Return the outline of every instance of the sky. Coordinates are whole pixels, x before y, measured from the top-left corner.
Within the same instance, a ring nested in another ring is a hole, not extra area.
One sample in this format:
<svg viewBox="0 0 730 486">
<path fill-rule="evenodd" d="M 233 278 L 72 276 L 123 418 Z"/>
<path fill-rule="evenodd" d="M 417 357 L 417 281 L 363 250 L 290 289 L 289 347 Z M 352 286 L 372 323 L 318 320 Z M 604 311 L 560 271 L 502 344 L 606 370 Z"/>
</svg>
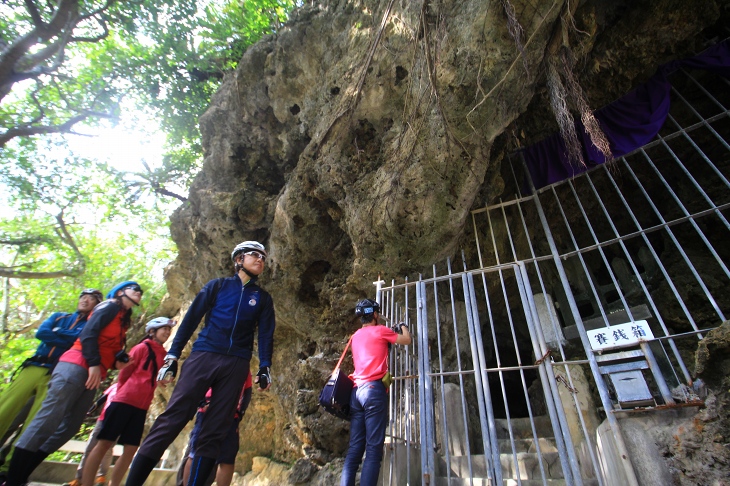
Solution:
<svg viewBox="0 0 730 486">
<path fill-rule="evenodd" d="M 92 128 L 84 128 L 84 132 L 94 136 L 67 136 L 70 148 L 78 155 L 102 162 L 106 161 L 119 170 L 134 172 L 145 172 L 142 162 L 145 161 L 152 169 L 162 165 L 163 150 L 165 139 L 165 134 L 159 131 L 152 120 L 136 117 L 134 120 L 124 120 L 116 126 L 103 126 Z"/>
</svg>

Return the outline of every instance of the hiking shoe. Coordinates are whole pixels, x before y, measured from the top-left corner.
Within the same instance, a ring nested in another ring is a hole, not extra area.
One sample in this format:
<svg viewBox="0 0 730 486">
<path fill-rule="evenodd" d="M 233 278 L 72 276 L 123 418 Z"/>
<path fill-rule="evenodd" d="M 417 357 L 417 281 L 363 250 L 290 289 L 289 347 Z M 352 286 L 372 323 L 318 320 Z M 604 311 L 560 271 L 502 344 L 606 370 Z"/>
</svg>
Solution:
<svg viewBox="0 0 730 486">
<path fill-rule="evenodd" d="M 102 476 L 97 476 L 94 483 L 96 485 L 103 485 L 106 483 L 106 479 L 105 476 L 101 475 Z"/>
</svg>

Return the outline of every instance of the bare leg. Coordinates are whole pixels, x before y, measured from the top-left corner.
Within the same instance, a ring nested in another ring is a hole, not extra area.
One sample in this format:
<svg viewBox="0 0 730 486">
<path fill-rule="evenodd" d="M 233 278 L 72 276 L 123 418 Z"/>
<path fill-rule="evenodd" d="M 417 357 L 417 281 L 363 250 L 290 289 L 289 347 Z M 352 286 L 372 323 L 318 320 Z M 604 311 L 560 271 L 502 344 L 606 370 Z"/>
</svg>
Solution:
<svg viewBox="0 0 730 486">
<path fill-rule="evenodd" d="M 104 456 L 109 449 L 113 447 L 114 443 L 113 441 L 105 440 L 98 440 L 98 442 L 87 456 L 83 471 L 82 480 L 82 486 L 93 486 L 97 471 Z"/>
<path fill-rule="evenodd" d="M 234 471 L 234 464 L 219 464 L 218 467 L 216 477 L 216 482 L 217 486 L 230 486 L 232 479 Z"/>
<path fill-rule="evenodd" d="M 190 457 L 189 456 L 185 458 L 185 462 L 183 474 L 183 485 L 187 485 L 190 473 L 191 463 Z"/>
<path fill-rule="evenodd" d="M 124 445 L 123 452 L 113 467 L 111 479 L 108 486 L 120 486 L 122 479 L 127 471 L 132 460 L 139 446 L 135 445 Z"/>
</svg>

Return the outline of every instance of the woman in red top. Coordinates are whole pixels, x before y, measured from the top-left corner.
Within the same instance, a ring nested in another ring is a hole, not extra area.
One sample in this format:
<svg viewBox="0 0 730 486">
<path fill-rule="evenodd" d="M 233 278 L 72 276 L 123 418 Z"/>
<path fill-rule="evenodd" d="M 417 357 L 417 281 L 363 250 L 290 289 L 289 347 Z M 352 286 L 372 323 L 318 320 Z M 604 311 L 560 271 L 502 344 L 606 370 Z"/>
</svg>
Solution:
<svg viewBox="0 0 730 486">
<path fill-rule="evenodd" d="M 109 486 L 118 486 L 127 470 L 140 444 L 147 412 L 151 404 L 157 385 L 165 386 L 167 382 L 157 382 L 157 373 L 163 363 L 166 351 L 162 345 L 167 341 L 176 322 L 164 317 L 158 317 L 148 322 L 145 329 L 147 336 L 129 352 L 131 365 L 119 373 L 117 391 L 106 411 L 102 427 L 98 435 L 98 442 L 87 458 L 82 477 L 82 486 L 93 486 L 97 469 L 107 451 L 117 442 L 124 446 L 122 454 L 114 466 Z"/>
<path fill-rule="evenodd" d="M 383 453 L 383 447 L 388 419 L 388 402 L 387 387 L 382 380 L 388 372 L 388 344 L 410 345 L 412 341 L 408 328 L 405 324 L 398 324 L 400 334 L 378 323 L 380 308 L 379 303 L 365 298 L 356 305 L 356 315 L 361 318 L 362 326 L 351 338 L 354 369 L 353 378 L 355 383 L 350 402 L 351 417 L 349 446 L 342 472 L 340 486 L 355 486 L 356 473 L 362 461 L 360 486 L 376 486 L 379 475 Z"/>
</svg>

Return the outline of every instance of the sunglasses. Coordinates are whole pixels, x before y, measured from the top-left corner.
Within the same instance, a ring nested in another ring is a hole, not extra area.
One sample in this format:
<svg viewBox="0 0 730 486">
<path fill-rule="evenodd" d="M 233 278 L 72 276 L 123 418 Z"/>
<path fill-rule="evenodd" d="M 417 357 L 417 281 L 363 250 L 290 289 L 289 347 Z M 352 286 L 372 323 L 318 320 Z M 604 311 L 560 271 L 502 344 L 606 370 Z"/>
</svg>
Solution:
<svg viewBox="0 0 730 486">
<path fill-rule="evenodd" d="M 244 255 L 249 255 L 253 257 L 261 260 L 265 263 L 266 257 L 267 256 L 257 251 L 248 251 L 250 252 L 245 252 Z"/>
<path fill-rule="evenodd" d="M 138 285 L 132 285 L 134 286 L 125 287 L 125 289 L 123 290 L 129 289 L 133 291 L 138 292 L 141 294 L 143 294 L 143 292 L 142 288 Z"/>
</svg>

